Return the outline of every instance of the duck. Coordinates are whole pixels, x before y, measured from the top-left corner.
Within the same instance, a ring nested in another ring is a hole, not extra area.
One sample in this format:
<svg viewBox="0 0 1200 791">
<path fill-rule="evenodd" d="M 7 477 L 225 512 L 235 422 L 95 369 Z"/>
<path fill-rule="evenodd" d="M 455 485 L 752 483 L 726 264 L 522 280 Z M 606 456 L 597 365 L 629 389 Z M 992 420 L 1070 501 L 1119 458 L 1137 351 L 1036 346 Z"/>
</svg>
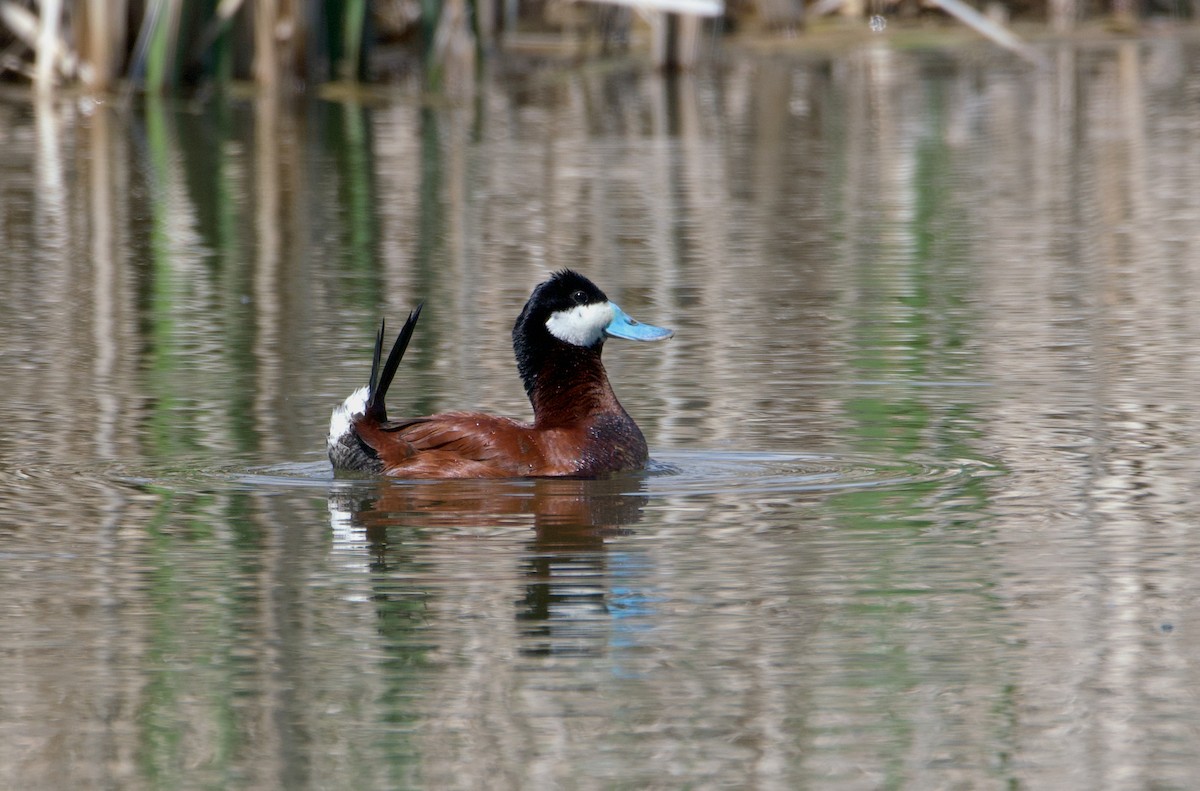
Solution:
<svg viewBox="0 0 1200 791">
<path fill-rule="evenodd" d="M 517 370 L 533 410 L 532 423 L 480 412 L 454 411 L 419 417 L 389 418 L 384 401 L 419 320 L 423 302 L 411 311 L 381 365 L 386 323 L 382 322 L 377 334 L 368 384 L 354 391 L 332 412 L 327 440 L 328 455 L 335 471 L 414 479 L 561 477 L 594 477 L 646 468 L 649 450 L 642 431 L 616 398 L 601 358 L 606 339 L 615 338 L 641 342 L 661 341 L 674 336 L 673 330 L 635 321 L 586 276 L 565 268 L 535 287 L 512 327 L 512 341 Z"/>
</svg>

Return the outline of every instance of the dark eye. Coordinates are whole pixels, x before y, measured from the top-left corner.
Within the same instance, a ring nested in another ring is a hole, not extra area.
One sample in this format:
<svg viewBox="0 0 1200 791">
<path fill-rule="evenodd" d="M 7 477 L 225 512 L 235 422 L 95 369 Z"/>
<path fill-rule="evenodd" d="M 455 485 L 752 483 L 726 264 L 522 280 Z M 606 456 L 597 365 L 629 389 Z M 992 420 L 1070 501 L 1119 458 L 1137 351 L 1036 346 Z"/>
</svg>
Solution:
<svg viewBox="0 0 1200 791">
<path fill-rule="evenodd" d="M 579 305 L 585 304 L 588 300 L 587 294 L 582 290 L 577 290 L 572 293 L 571 298 L 573 302 Z"/>
</svg>

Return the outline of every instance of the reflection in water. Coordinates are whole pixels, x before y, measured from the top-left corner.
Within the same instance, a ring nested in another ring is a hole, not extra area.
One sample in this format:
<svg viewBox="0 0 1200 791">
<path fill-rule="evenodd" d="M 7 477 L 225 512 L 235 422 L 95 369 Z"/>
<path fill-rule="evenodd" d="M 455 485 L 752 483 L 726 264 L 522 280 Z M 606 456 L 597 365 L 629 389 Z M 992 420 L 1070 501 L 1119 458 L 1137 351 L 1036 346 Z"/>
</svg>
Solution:
<svg viewBox="0 0 1200 791">
<path fill-rule="evenodd" d="M 0 362 L 5 370 L 0 439 L 0 787 L 765 787 L 1187 787 L 1195 775 L 1196 537 L 1197 327 L 1200 48 L 1169 40 L 1054 49 L 1051 75 L 980 60 L 869 49 L 826 60 L 733 60 L 721 74 L 670 79 L 599 71 L 483 84 L 472 106 L 248 101 L 32 104 L 0 98 Z M 519 416 L 528 410 L 508 345 L 512 319 L 533 284 L 560 266 L 578 266 L 612 288 L 612 298 L 678 329 L 666 352 L 612 354 L 609 375 L 660 462 L 645 478 L 438 484 L 333 480 L 321 456 L 328 410 L 365 377 L 372 328 L 424 298 L 429 306 L 392 405 L 397 415 L 466 407 Z M 246 473 L 264 464 L 303 474 Z"/>
<path fill-rule="evenodd" d="M 369 553 L 371 573 L 379 578 L 383 588 L 372 596 L 385 622 L 399 600 L 406 611 L 412 602 L 412 591 L 397 590 L 392 594 L 393 576 L 403 577 L 408 556 L 403 536 L 437 530 L 485 534 L 496 529 L 528 528 L 533 536 L 523 547 L 519 573 L 527 582 L 515 616 L 520 623 L 521 654 L 596 652 L 603 650 L 603 629 L 597 629 L 596 619 L 608 619 L 605 588 L 609 574 L 604 541 L 627 533 L 626 525 L 637 524 L 646 501 L 642 477 L 621 476 L 599 480 L 559 479 L 489 482 L 465 481 L 401 484 L 391 481 L 359 485 L 334 492 L 330 502 L 333 528 L 342 545 L 354 553 L 361 545 Z"/>
</svg>

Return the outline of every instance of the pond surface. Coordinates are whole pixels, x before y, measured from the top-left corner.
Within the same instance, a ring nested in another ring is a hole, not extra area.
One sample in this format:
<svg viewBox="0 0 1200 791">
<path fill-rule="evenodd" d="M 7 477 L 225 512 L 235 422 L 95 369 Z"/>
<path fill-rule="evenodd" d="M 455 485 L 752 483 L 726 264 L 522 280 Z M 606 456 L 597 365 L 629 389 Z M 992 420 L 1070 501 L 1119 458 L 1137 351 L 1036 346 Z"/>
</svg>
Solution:
<svg viewBox="0 0 1200 791">
<path fill-rule="evenodd" d="M 486 82 L 477 103 L 431 106 L 402 91 L 364 104 L 217 99 L 175 104 L 0 99 L 0 707 L 0 788 L 674 789 L 679 788 L 1190 788 L 1200 774 L 1200 223 L 1200 46 L 1167 39 L 1047 51 L 1051 66 L 1039 72 L 982 50 L 951 55 L 864 49 L 833 58 L 732 59 L 716 71 L 677 81 L 602 69 Z M 374 329 L 425 299 L 425 313 L 388 405 L 394 416 L 468 407 L 527 417 L 507 334 L 530 289 L 550 271 L 570 265 L 588 274 L 633 316 L 677 330 L 666 345 L 607 344 L 606 361 L 618 395 L 646 432 L 654 462 L 645 473 L 595 481 L 409 482 L 335 479 L 323 456 L 330 409 L 367 378 Z"/>
</svg>

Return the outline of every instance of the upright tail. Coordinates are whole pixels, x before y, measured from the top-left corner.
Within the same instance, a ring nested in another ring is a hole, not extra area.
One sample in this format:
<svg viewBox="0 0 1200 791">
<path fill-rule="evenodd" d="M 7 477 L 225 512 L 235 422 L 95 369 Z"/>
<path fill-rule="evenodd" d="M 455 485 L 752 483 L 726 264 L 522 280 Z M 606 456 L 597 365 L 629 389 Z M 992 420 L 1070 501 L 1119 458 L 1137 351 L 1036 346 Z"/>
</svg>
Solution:
<svg viewBox="0 0 1200 791">
<path fill-rule="evenodd" d="M 423 301 L 411 311 L 396 339 L 381 372 L 380 365 L 386 322 L 382 322 L 377 335 L 364 413 L 370 419 L 381 423 L 387 420 L 385 403 L 384 399 L 410 341 L 423 307 Z"/>
<path fill-rule="evenodd" d="M 374 423 L 381 423 L 387 420 L 385 397 L 411 339 L 423 305 L 421 302 L 409 315 L 397 337 L 386 360 L 380 368 L 385 327 L 382 321 L 376 339 L 369 384 L 356 390 L 333 410 L 327 441 L 328 455 L 335 469 L 377 472 L 382 468 L 378 453 L 359 436 L 355 429 L 355 423 L 361 416 Z"/>
</svg>

